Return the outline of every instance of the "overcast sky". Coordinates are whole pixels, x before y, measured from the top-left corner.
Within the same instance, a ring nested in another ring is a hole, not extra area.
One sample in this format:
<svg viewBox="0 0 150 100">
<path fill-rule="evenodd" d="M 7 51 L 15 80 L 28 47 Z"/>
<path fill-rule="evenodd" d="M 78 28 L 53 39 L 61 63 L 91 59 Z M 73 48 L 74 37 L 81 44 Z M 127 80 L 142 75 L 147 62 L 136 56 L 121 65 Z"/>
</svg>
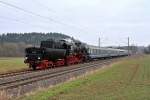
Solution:
<svg viewBox="0 0 150 100">
<path fill-rule="evenodd" d="M 74 37 L 85 42 L 90 44 L 97 45 L 98 43 L 98 37 L 101 37 L 101 46 L 117 45 L 115 46 L 122 45 L 127 45 L 127 37 L 130 37 L 131 41 L 131 44 L 140 45 L 146 45 L 150 44 L 150 1 L 146 0 L 0 0 L 0 33 L 9 32 L 60 32 Z M 17 6 L 18 8 L 13 7 Z M 8 5 L 13 4 L 10 6 Z"/>
</svg>

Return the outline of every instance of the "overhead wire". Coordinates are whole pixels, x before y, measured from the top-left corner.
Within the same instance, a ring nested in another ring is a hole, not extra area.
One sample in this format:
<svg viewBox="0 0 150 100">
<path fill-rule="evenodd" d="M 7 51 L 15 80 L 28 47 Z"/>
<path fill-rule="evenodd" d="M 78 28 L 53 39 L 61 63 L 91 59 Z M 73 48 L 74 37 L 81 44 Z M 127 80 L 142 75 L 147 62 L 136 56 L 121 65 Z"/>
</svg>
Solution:
<svg viewBox="0 0 150 100">
<path fill-rule="evenodd" d="M 50 20 L 55 22 L 56 21 L 48 17 L 44 16 L 41 15 L 28 10 L 22 8 L 12 4 L 2 1 L 0 1 L 0 3 L 14 8 L 22 11 L 31 15 L 37 16 L 42 18 Z"/>
<path fill-rule="evenodd" d="M 29 1 L 33 1 L 35 5 L 36 3 L 38 6 L 42 6 L 44 8 L 48 11 L 53 13 L 53 14 L 57 15 L 57 12 L 56 12 L 52 9 L 44 4 L 40 2 L 38 1 L 40 0 L 31 0 Z M 82 26 L 80 26 L 80 29 L 88 29 L 88 27 Z M 71 23 L 72 25 L 76 25 L 72 23 Z M 60 19 L 62 20 L 62 16 Z M 58 17 L 54 17 L 57 18 L 58 20 Z M 70 20 L 68 21 L 70 22 Z M 68 19 L 68 18 L 67 17 L 67 19 Z M 79 26 L 79 25 L 78 24 L 78 26 Z"/>
<path fill-rule="evenodd" d="M 31 15 L 39 17 L 43 19 L 46 19 L 50 21 L 54 22 L 58 24 L 65 25 L 78 29 L 83 30 L 81 31 L 86 31 L 84 30 L 69 24 L 64 23 L 60 21 L 55 20 L 52 18 L 38 14 L 39 13 L 35 13 L 31 11 L 24 9 L 13 4 L 7 3 L 9 2 L 1 1 L 0 2 L 0 3 L 6 5 L 6 6 L 10 6 L 11 7 L 22 11 Z"/>
<path fill-rule="evenodd" d="M 56 12 L 45 5 L 37 0 L 29 0 L 31 1 L 35 2 L 33 3 L 43 7 L 44 8 L 48 10 L 48 11 L 56 14 Z"/>
<path fill-rule="evenodd" d="M 13 22 L 22 23 L 20 24 L 30 25 L 34 27 L 38 27 L 46 29 L 50 29 L 47 27 L 46 27 L 36 24 L 34 24 L 24 21 L 13 18 L 6 17 L 4 16 L 0 16 L 0 19 L 3 19 L 8 20 Z"/>
</svg>

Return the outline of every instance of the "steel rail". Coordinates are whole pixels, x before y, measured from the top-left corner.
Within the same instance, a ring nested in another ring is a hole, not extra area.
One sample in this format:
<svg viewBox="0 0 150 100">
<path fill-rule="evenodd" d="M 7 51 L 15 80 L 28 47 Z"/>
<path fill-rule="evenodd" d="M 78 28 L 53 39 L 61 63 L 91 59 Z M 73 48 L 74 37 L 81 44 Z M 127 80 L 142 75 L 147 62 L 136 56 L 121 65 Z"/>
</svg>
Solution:
<svg viewBox="0 0 150 100">
<path fill-rule="evenodd" d="M 52 78 L 62 75 L 75 72 L 79 71 L 93 67 L 101 66 L 102 68 L 102 65 L 107 64 L 113 61 L 112 60 L 112 59 L 107 61 L 103 60 L 105 62 L 99 62 L 94 64 L 88 63 L 85 65 L 84 64 L 81 66 L 69 69 L 66 69 L 62 71 L 50 72 L 44 73 L 40 75 L 30 76 L 26 78 L 18 79 L 17 81 L 17 79 L 12 81 L 4 82 L 0 84 L 0 90 L 2 90 L 14 88 L 24 85 L 39 81 L 46 79 Z"/>
<path fill-rule="evenodd" d="M 27 78 L 32 78 L 34 76 L 34 77 L 37 75 L 33 75 L 36 74 L 38 74 L 38 77 L 40 73 L 44 73 L 50 71 L 54 71 L 55 74 L 56 71 L 55 70 L 65 71 L 63 70 L 65 69 L 74 67 L 85 66 L 92 63 L 96 63 L 101 61 L 105 61 L 104 60 L 100 60 L 98 61 L 93 61 L 79 64 L 73 65 L 68 66 L 70 67 L 66 66 L 53 68 L 52 69 L 50 68 L 43 70 L 31 71 L 33 70 L 23 72 L 13 73 L 11 75 L 11 73 L 8 75 L 3 76 L 3 78 L 0 78 L 0 85 L 4 85 L 5 84 L 10 83 L 24 79 L 27 77 Z M 33 74 L 32 76 L 32 77 L 30 76 L 26 76 L 31 74 L 32 74 Z M 14 78 L 16 79 L 10 80 L 7 79 L 11 79 Z M 21 76 L 20 77 L 22 78 L 15 78 L 17 77 Z M 23 77 L 21 77 L 22 74 Z"/>
</svg>

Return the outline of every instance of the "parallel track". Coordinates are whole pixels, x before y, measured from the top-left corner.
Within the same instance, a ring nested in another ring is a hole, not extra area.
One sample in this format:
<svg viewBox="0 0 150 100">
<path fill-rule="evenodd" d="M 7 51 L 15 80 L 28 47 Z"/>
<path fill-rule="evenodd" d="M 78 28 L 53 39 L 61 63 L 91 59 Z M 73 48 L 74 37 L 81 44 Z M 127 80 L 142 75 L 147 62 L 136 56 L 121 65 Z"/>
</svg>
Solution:
<svg viewBox="0 0 150 100">
<path fill-rule="evenodd" d="M 52 78 L 63 75 L 69 73 L 71 73 L 87 69 L 93 67 L 101 66 L 109 63 L 113 61 L 111 60 L 101 60 L 103 61 L 92 62 L 83 64 L 79 64 L 81 65 L 77 67 L 76 66 L 74 67 L 70 67 L 70 66 L 65 68 L 62 70 L 57 70 L 52 72 L 47 70 L 41 71 L 41 73 L 35 74 L 30 73 L 32 75 L 28 75 L 29 73 L 22 73 L 22 75 L 18 74 L 21 76 L 18 78 L 14 78 L 17 76 L 19 75 L 14 74 L 16 75 L 11 77 L 15 77 L 11 80 L 5 80 L 7 77 L 4 78 L 4 80 L 1 80 L 0 85 L 0 90 L 12 89 L 17 87 L 29 84 L 35 82 L 48 79 L 51 78 Z M 33 73 L 35 73 L 34 71 Z"/>
<path fill-rule="evenodd" d="M 3 78 L 17 75 L 24 74 L 25 73 L 29 73 L 33 71 L 27 69 L 23 69 L 25 70 L 11 72 L 0 74 L 0 79 Z"/>
<path fill-rule="evenodd" d="M 23 69 L 25 70 L 11 72 L 4 73 L 0 74 L 0 79 L 1 79 L 9 77 L 13 77 L 19 75 L 27 74 L 36 72 L 40 72 L 44 71 L 44 70 L 44 69 L 42 70 L 37 70 L 27 69 Z M 49 68 L 45 69 L 45 70 L 50 70 L 54 68 Z M 70 65 L 73 66 L 78 66 L 76 65 Z M 67 66 L 61 66 L 64 67 L 69 67 Z M 55 68 L 56 69 L 60 67 L 55 67 Z M 81 63 L 82 64 L 77 64 L 79 65 L 83 64 Z"/>
<path fill-rule="evenodd" d="M 26 69 L 19 71 L 9 72 L 0 74 L 0 79 L 6 78 L 9 77 L 13 77 L 19 75 L 27 74 L 37 72 L 41 72 L 45 70 L 50 70 L 59 68 L 61 67 L 57 67 L 53 68 L 49 68 L 41 70 L 38 70 Z M 82 63 L 78 64 L 72 65 L 69 66 L 75 66 L 82 65 Z M 95 61 L 90 61 L 92 62 L 84 63 L 87 64 Z M 61 66 L 64 67 L 69 67 L 67 66 Z"/>
</svg>

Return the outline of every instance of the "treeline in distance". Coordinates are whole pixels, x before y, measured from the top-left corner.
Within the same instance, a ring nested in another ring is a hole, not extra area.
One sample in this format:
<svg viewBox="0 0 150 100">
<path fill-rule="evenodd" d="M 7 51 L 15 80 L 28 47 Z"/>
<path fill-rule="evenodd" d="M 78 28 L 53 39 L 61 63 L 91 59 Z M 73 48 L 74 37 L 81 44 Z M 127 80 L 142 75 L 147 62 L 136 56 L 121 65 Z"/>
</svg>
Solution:
<svg viewBox="0 0 150 100">
<path fill-rule="evenodd" d="M 41 41 L 43 40 L 52 39 L 57 39 L 70 38 L 69 36 L 59 33 L 41 33 L 34 32 L 30 33 L 12 33 L 0 34 L 0 57 L 15 57 L 24 56 L 24 51 L 26 47 L 33 46 L 39 46 Z"/>
</svg>

